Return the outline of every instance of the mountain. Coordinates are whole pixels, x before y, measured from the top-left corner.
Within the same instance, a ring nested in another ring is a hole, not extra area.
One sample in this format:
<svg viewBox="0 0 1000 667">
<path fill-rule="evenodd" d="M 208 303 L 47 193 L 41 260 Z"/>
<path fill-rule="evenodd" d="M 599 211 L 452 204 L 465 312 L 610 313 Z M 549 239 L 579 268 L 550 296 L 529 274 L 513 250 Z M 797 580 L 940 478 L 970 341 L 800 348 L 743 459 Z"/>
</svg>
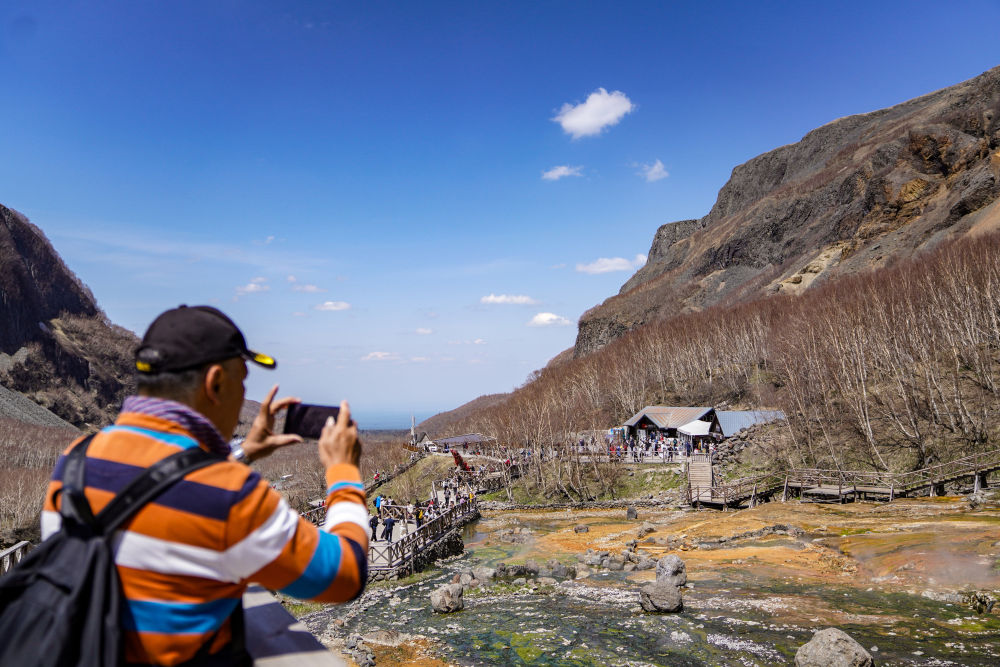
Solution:
<svg viewBox="0 0 1000 667">
<path fill-rule="evenodd" d="M 947 240 L 1000 228 L 1000 71 L 1000 66 L 968 81 L 883 110 L 838 119 L 807 134 L 801 141 L 770 151 L 736 167 L 705 218 L 668 223 L 657 230 L 645 265 L 623 285 L 620 292 L 581 316 L 573 356 L 588 355 L 628 331 L 678 313 L 698 311 L 712 305 L 744 302 L 769 294 L 798 294 L 837 276 L 853 274 L 884 265 Z"/>
<path fill-rule="evenodd" d="M 421 422 L 416 426 L 417 436 L 425 432 L 433 438 L 457 435 L 453 431 L 457 424 L 471 415 L 501 403 L 511 395 L 506 393 L 500 393 L 481 396 L 452 410 L 436 414 Z"/>
<path fill-rule="evenodd" d="M 0 384 L 7 389 L 22 394 L 62 419 L 78 427 L 103 425 L 113 418 L 123 397 L 135 387 L 132 378 L 132 353 L 138 341 L 134 334 L 109 322 L 89 290 L 65 264 L 41 230 L 16 211 L 0 205 Z M 31 411 L 21 411 L 20 421 L 37 423 L 38 415 Z M 7 401 L 9 417 L 18 418 L 15 409 L 19 402 Z"/>
</svg>

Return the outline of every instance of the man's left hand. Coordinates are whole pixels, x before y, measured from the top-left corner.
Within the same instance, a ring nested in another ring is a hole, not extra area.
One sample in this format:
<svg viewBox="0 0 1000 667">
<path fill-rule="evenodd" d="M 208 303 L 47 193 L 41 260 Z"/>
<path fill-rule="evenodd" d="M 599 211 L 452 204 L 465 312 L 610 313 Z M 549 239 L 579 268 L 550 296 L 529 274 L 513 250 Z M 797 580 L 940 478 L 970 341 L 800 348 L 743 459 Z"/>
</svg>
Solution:
<svg viewBox="0 0 1000 667">
<path fill-rule="evenodd" d="M 275 400 L 275 396 L 278 390 L 278 385 L 274 385 L 260 405 L 260 409 L 242 446 L 248 460 L 253 461 L 268 456 L 278 448 L 303 442 L 302 436 L 292 434 L 274 434 L 273 430 L 276 414 L 291 405 L 302 402 L 299 398 L 287 397 Z"/>
</svg>

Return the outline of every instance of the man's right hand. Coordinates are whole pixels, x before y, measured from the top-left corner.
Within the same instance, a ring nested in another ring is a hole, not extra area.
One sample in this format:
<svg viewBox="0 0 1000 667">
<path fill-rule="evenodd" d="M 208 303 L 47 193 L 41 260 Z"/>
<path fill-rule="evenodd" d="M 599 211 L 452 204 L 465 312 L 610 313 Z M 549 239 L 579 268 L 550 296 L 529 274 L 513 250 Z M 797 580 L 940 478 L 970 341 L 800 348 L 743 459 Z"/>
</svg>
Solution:
<svg viewBox="0 0 1000 667">
<path fill-rule="evenodd" d="M 339 415 L 335 423 L 333 417 L 329 417 L 323 429 L 318 443 L 319 457 L 322 464 L 326 469 L 335 464 L 348 463 L 358 467 L 361 453 L 361 446 L 358 436 L 357 424 L 351 420 L 349 405 L 346 400 L 341 403 Z"/>
</svg>

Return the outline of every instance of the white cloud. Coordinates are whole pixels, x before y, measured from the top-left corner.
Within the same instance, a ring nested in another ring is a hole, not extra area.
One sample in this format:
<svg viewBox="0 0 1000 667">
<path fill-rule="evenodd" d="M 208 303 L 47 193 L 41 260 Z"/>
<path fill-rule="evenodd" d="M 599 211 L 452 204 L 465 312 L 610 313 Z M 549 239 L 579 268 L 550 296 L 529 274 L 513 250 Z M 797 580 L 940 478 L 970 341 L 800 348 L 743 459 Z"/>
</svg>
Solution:
<svg viewBox="0 0 1000 667">
<path fill-rule="evenodd" d="M 475 345 L 482 345 L 487 344 L 485 340 L 481 338 L 478 338 L 473 341 L 474 346 Z"/>
<path fill-rule="evenodd" d="M 421 327 L 416 329 L 415 333 L 419 335 L 429 335 L 433 333 L 433 330 L 429 328 L 425 328 Z"/>
<path fill-rule="evenodd" d="M 553 313 L 539 313 L 532 318 L 527 324 L 527 326 L 535 327 L 558 326 L 568 326 L 572 324 L 568 319 Z"/>
<path fill-rule="evenodd" d="M 549 268 L 556 270 L 566 268 L 567 265 L 564 263 L 559 263 L 554 265 L 553 265 Z"/>
<path fill-rule="evenodd" d="M 292 275 L 288 275 L 286 280 L 291 283 L 295 283 L 297 280 L 296 276 Z"/>
<path fill-rule="evenodd" d="M 609 93 L 603 88 L 599 88 L 588 96 L 585 102 L 575 105 L 564 103 L 558 114 L 551 120 L 559 123 L 565 132 L 575 139 L 585 136 L 597 135 L 605 128 L 616 124 L 628 113 L 636 107 L 622 91 L 616 91 Z"/>
<path fill-rule="evenodd" d="M 315 285 L 309 284 L 296 284 L 291 287 L 293 291 L 308 293 L 319 293 L 327 291 Z"/>
<path fill-rule="evenodd" d="M 505 304 L 528 305 L 535 305 L 539 302 L 527 295 L 508 295 L 506 294 L 496 295 L 492 293 L 487 296 L 483 296 L 479 301 L 484 304 Z"/>
<path fill-rule="evenodd" d="M 399 356 L 395 353 L 380 351 L 374 351 L 362 357 L 361 356 L 361 361 L 387 361 L 398 360 Z"/>
<path fill-rule="evenodd" d="M 306 314 L 304 312 L 297 311 L 292 313 L 292 315 L 295 317 L 305 317 Z"/>
<path fill-rule="evenodd" d="M 448 345 L 482 345 L 486 344 L 486 339 L 478 338 L 473 340 L 452 340 L 447 342 Z"/>
<path fill-rule="evenodd" d="M 582 166 L 572 166 L 562 165 L 554 167 L 551 169 L 542 173 L 542 179 L 545 180 L 556 181 L 569 176 L 582 176 Z"/>
<path fill-rule="evenodd" d="M 668 177 L 669 175 L 661 161 L 658 158 L 652 165 L 640 165 L 640 174 L 644 177 L 647 182 L 654 182 Z"/>
<path fill-rule="evenodd" d="M 238 296 L 242 296 L 255 293 L 265 292 L 269 290 L 269 286 L 267 284 L 267 279 L 263 277 L 255 277 L 246 285 L 236 287 L 236 292 Z"/>
<path fill-rule="evenodd" d="M 416 363 L 420 363 L 429 361 L 429 357 L 418 356 L 417 357 L 413 357 L 412 356 L 411 361 Z"/>
<path fill-rule="evenodd" d="M 314 307 L 315 310 L 326 311 L 340 311 L 350 309 L 350 304 L 342 301 L 327 301 Z"/>
<path fill-rule="evenodd" d="M 638 254 L 633 261 L 622 257 L 611 258 L 600 258 L 588 264 L 576 264 L 576 271 L 591 274 L 598 274 L 619 271 L 633 271 L 644 265 L 647 259 L 646 255 Z"/>
</svg>

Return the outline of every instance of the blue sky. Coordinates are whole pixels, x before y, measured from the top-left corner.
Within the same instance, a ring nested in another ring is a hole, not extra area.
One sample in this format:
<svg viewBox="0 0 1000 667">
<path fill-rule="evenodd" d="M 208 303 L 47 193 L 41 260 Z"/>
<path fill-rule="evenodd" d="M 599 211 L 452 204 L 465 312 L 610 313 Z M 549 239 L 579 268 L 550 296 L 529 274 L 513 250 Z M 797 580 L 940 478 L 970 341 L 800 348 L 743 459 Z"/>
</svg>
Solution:
<svg viewBox="0 0 1000 667">
<path fill-rule="evenodd" d="M 999 2 L 686 3 L 616 2 L 62 2 L 6 0 L 0 8 L 0 202 L 29 215 L 88 286 L 113 321 L 140 333 L 157 313 L 179 303 L 214 303 L 232 315 L 255 347 L 279 358 L 277 372 L 251 372 L 249 394 L 258 398 L 272 382 L 314 403 L 351 399 L 362 427 L 401 425 L 485 394 L 509 390 L 574 342 L 579 315 L 618 290 L 646 252 L 659 224 L 706 215 L 734 166 L 841 116 L 879 109 L 964 80 L 1000 63 L 1000 45 L 974 26 L 1000 25 Z"/>
</svg>

